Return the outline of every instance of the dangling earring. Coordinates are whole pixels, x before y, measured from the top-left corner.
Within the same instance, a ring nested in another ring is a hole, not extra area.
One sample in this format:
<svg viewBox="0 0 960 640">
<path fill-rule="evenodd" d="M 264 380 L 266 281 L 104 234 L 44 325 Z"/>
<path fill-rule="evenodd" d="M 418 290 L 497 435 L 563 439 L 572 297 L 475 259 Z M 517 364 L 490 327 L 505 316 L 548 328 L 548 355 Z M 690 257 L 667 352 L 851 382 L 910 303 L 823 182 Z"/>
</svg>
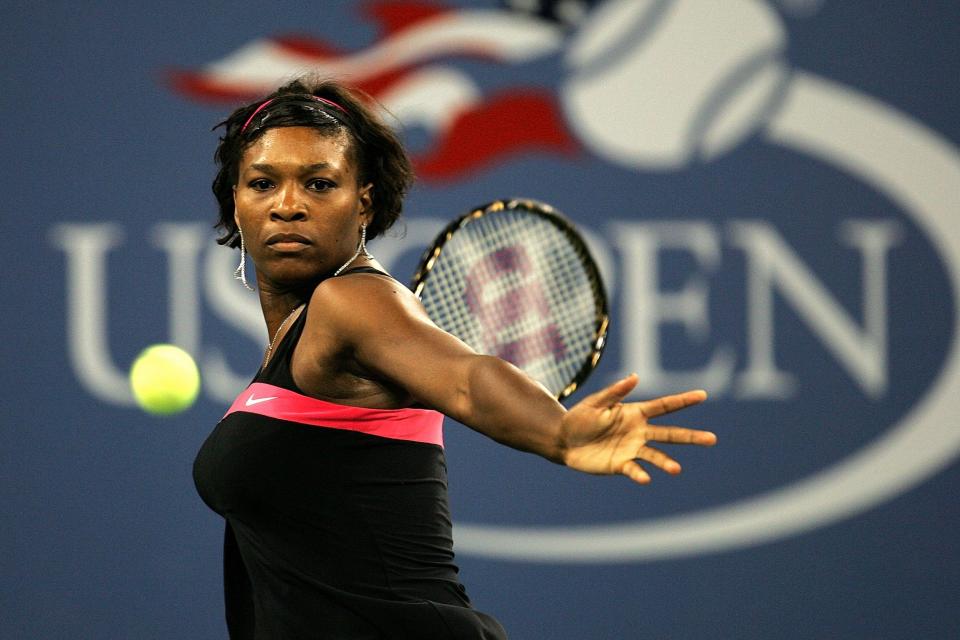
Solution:
<svg viewBox="0 0 960 640">
<path fill-rule="evenodd" d="M 336 277 L 347 267 L 352 263 L 362 254 L 365 258 L 372 259 L 373 255 L 368 252 L 365 245 L 366 235 L 366 223 L 361 223 L 361 237 L 356 251 L 350 259 L 334 272 L 333 276 Z"/>
<path fill-rule="evenodd" d="M 245 268 L 246 256 L 245 245 L 242 233 L 238 226 L 238 232 L 241 241 L 240 252 L 240 261 L 238 266 L 234 272 L 234 278 L 242 282 L 243 286 L 250 291 L 254 291 L 254 289 L 248 284 L 245 273 Z"/>
<path fill-rule="evenodd" d="M 361 223 L 361 236 L 358 250 L 364 257 L 371 260 L 374 256 L 368 252 L 365 244 L 366 238 L 366 223 Z"/>
</svg>

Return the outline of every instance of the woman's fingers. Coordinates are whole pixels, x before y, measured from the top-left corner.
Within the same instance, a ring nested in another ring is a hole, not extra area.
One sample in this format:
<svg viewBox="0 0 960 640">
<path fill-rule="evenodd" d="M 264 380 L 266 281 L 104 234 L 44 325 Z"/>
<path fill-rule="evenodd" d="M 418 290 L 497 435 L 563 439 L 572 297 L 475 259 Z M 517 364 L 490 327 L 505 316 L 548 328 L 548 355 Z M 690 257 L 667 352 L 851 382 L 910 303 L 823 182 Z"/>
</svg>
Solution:
<svg viewBox="0 0 960 640">
<path fill-rule="evenodd" d="M 637 461 L 641 460 L 652 464 L 669 474 L 674 475 L 681 473 L 682 469 L 681 465 L 674 459 L 662 451 L 652 447 L 644 446 L 637 451 L 635 458 L 624 463 L 620 472 L 639 484 L 647 484 L 651 482 L 651 477 Z"/>
<path fill-rule="evenodd" d="M 651 478 L 647 472 L 634 460 L 630 460 L 623 465 L 621 469 L 621 473 L 639 484 L 648 484 L 651 482 Z"/>
<path fill-rule="evenodd" d="M 636 453 L 636 458 L 653 464 L 667 473 L 674 475 L 679 474 L 682 469 L 680 464 L 675 460 L 662 451 L 652 447 L 644 446 Z"/>
<path fill-rule="evenodd" d="M 587 397 L 583 400 L 583 404 L 602 409 L 606 409 L 612 407 L 622 401 L 633 389 L 638 382 L 638 378 L 636 374 L 630 374 L 630 375 Z"/>
<path fill-rule="evenodd" d="M 648 419 L 669 413 L 691 406 L 699 404 L 706 400 L 708 394 L 703 390 L 692 390 L 681 393 L 662 397 L 652 400 L 639 403 L 641 410 Z"/>
<path fill-rule="evenodd" d="M 654 441 L 675 444 L 690 444 L 702 446 L 713 446 L 717 441 L 717 436 L 712 432 L 686 428 L 670 426 L 660 426 L 648 424 L 645 429 L 645 439 L 649 441 Z"/>
</svg>

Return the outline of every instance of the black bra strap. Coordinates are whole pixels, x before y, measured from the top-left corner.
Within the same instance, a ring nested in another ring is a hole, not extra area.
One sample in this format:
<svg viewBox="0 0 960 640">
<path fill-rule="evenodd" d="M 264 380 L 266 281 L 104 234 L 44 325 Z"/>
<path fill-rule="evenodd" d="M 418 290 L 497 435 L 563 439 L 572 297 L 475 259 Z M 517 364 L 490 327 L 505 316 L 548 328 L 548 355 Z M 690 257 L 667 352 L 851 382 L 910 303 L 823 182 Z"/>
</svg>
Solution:
<svg viewBox="0 0 960 640">
<path fill-rule="evenodd" d="M 341 273 L 341 274 L 337 277 L 354 273 L 369 273 L 387 276 L 393 278 L 388 274 L 371 266 L 360 266 L 348 270 Z"/>
</svg>

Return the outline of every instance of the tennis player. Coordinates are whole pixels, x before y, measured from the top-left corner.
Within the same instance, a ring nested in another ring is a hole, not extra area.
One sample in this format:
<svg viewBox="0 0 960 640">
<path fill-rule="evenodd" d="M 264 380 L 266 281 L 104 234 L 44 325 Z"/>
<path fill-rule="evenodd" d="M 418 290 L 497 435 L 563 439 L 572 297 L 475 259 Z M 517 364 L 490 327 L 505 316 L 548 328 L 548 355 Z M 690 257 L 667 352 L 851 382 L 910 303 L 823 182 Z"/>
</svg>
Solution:
<svg viewBox="0 0 960 640">
<path fill-rule="evenodd" d="M 648 420 L 704 401 L 704 391 L 692 391 L 638 403 L 621 402 L 638 382 L 631 374 L 567 410 L 537 383 L 503 360 L 478 354 L 433 324 L 413 294 L 389 275 L 365 246 L 396 222 L 413 175 L 408 157 L 394 134 L 355 93 L 335 83 L 300 78 L 265 98 L 240 108 L 227 118 L 216 155 L 219 171 L 212 186 L 219 204 L 220 244 L 241 248 L 240 278 L 248 285 L 244 256 L 252 258 L 260 304 L 270 340 L 258 372 L 202 446 L 194 465 L 195 482 L 204 502 L 225 518 L 224 569 L 227 624 L 231 639 L 497 639 L 507 637 L 497 620 L 472 608 L 455 566 L 441 433 L 444 414 L 504 444 L 588 474 L 622 474 L 642 485 L 651 479 L 641 462 L 676 475 L 681 465 L 650 442 L 714 445 L 717 437 L 706 431 L 649 425 Z"/>
</svg>

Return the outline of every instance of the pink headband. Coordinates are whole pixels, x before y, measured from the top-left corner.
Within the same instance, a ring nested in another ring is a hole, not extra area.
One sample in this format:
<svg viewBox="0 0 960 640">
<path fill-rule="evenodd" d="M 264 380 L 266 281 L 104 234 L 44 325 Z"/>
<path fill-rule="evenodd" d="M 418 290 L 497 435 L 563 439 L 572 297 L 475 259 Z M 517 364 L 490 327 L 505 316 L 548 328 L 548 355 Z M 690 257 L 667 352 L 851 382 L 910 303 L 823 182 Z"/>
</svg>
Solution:
<svg viewBox="0 0 960 640">
<path fill-rule="evenodd" d="M 271 98 L 260 104 L 248 118 L 241 128 L 240 133 L 242 134 L 256 115 L 262 110 L 276 100 L 276 98 Z M 345 114 L 348 112 L 340 105 L 330 100 L 314 95 L 309 95 L 310 98 L 332 107 Z"/>
</svg>

